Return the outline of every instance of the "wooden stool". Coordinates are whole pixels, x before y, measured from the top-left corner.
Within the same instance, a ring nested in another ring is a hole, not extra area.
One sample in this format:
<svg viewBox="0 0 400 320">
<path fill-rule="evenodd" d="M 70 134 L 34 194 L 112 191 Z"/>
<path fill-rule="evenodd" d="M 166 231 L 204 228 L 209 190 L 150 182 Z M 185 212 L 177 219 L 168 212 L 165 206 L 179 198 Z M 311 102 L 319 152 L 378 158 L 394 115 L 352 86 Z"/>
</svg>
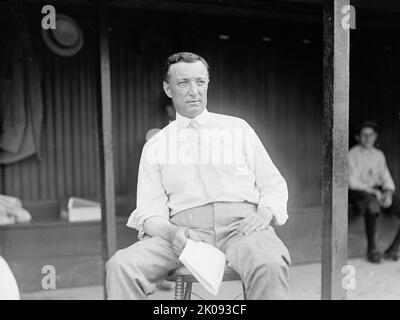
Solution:
<svg viewBox="0 0 400 320">
<path fill-rule="evenodd" d="M 198 282 L 197 280 L 186 267 L 181 266 L 176 269 L 167 275 L 166 280 L 168 281 L 175 282 L 175 300 L 190 300 L 192 291 L 192 284 Z M 233 270 L 226 265 L 222 281 L 230 281 L 241 280 L 240 276 Z M 246 300 L 245 290 L 243 282 L 242 284 L 244 300 Z"/>
</svg>

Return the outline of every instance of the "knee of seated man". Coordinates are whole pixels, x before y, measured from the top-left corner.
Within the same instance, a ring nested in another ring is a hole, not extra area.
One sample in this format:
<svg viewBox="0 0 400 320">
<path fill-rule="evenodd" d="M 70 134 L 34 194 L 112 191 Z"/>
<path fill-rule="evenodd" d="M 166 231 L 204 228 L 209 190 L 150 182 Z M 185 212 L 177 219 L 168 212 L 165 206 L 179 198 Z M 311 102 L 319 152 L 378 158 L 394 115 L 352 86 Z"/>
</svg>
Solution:
<svg viewBox="0 0 400 320">
<path fill-rule="evenodd" d="M 114 254 L 106 263 L 105 267 L 107 272 L 116 270 L 120 269 L 124 266 L 126 258 L 126 256 L 123 252 L 123 250 L 119 250 L 114 253 Z"/>
<path fill-rule="evenodd" d="M 272 255 L 263 255 L 256 258 L 253 262 L 251 268 L 253 276 L 257 277 L 261 277 L 260 280 L 264 277 L 280 277 L 282 276 L 288 280 L 290 263 L 283 255 L 275 254 Z"/>
<path fill-rule="evenodd" d="M 289 268 L 291 264 L 290 259 L 289 257 L 289 259 L 283 254 L 274 253 L 267 255 L 267 256 L 264 261 L 270 271 L 280 272 Z"/>
<path fill-rule="evenodd" d="M 247 261 L 253 265 L 257 269 L 263 270 L 265 269 L 279 271 L 283 269 L 287 269 L 291 264 L 290 257 L 286 249 L 283 253 L 283 248 L 277 247 L 275 251 L 271 251 L 271 248 L 267 249 L 258 246 L 251 243 L 251 242 L 244 241 L 239 245 L 238 250 L 242 253 L 240 261 Z"/>
<path fill-rule="evenodd" d="M 365 212 L 366 215 L 373 216 L 379 215 L 381 211 L 380 205 L 377 200 L 369 202 Z"/>
</svg>

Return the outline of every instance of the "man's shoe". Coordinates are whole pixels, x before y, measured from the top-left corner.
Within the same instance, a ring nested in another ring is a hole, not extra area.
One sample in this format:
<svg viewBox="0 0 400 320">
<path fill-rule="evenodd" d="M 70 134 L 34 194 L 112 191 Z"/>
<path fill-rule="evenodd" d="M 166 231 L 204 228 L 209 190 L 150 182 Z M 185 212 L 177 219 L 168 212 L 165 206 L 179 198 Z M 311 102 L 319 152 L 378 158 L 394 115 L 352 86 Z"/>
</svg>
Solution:
<svg viewBox="0 0 400 320">
<path fill-rule="evenodd" d="M 400 253 L 399 250 L 395 250 L 387 249 L 384 253 L 384 259 L 396 261 L 398 261 L 400 257 Z"/>
<path fill-rule="evenodd" d="M 367 259 L 369 262 L 376 263 L 380 263 L 381 261 L 382 256 L 380 252 L 376 250 L 372 250 L 374 251 L 369 251 L 367 254 Z"/>
</svg>

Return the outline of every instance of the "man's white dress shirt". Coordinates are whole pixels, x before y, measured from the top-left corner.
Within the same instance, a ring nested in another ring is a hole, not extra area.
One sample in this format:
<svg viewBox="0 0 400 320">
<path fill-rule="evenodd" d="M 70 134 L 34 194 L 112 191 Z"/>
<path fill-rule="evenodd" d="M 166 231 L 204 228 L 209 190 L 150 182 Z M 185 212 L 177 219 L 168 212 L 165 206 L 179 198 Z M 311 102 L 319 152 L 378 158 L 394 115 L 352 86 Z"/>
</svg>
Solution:
<svg viewBox="0 0 400 320">
<path fill-rule="evenodd" d="M 349 189 L 352 190 L 366 191 L 379 186 L 386 190 L 390 190 L 394 192 L 395 186 L 386 162 L 386 159 L 383 152 L 376 148 L 367 149 L 362 147 L 361 145 L 356 145 L 350 149 L 348 157 L 349 159 Z"/>
<path fill-rule="evenodd" d="M 187 118 L 177 113 L 176 120 L 171 122 L 148 141 L 144 145 L 140 161 L 137 190 L 137 206 L 129 218 L 127 225 L 138 230 L 140 240 L 145 237 L 143 226 L 146 219 L 157 216 L 167 219 L 180 211 L 214 202 L 250 202 L 262 207 L 269 207 L 273 213 L 273 222 L 278 225 L 284 224 L 288 218 L 287 211 L 288 190 L 286 182 L 272 161 L 258 136 L 245 120 L 235 117 L 210 112 L 206 109 L 194 119 Z M 196 129 L 192 128 L 194 122 Z"/>
</svg>

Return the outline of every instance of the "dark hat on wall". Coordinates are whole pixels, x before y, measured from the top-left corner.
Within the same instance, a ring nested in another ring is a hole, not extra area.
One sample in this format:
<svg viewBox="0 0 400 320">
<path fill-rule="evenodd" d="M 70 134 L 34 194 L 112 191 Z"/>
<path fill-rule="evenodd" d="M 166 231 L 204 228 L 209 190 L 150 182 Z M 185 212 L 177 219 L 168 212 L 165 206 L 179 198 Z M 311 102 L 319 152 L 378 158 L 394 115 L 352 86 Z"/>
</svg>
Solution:
<svg viewBox="0 0 400 320">
<path fill-rule="evenodd" d="M 42 29 L 42 37 L 47 46 L 54 52 L 60 56 L 69 57 L 74 55 L 82 48 L 83 44 L 83 35 L 82 31 L 76 21 L 70 17 L 63 14 L 57 14 L 56 19 L 56 29 Z"/>
<path fill-rule="evenodd" d="M 368 127 L 368 128 L 372 128 L 375 132 L 378 132 L 378 124 L 376 122 L 372 121 L 364 121 L 356 127 L 355 132 L 356 135 L 360 134 L 361 130 Z"/>
</svg>

